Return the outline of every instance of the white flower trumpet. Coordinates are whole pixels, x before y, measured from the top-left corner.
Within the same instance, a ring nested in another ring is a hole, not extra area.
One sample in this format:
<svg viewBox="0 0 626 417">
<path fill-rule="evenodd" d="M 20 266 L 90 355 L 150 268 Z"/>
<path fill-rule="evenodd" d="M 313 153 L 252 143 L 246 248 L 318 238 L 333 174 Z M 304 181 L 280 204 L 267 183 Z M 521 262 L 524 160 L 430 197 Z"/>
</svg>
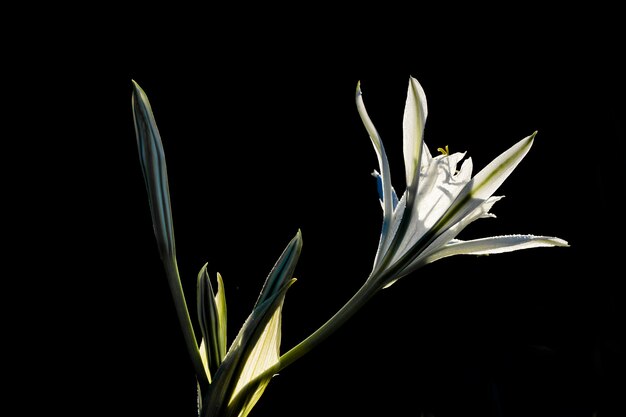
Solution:
<svg viewBox="0 0 626 417">
<path fill-rule="evenodd" d="M 502 197 L 492 196 L 524 157 L 532 145 L 536 132 L 520 141 L 499 156 L 472 178 L 472 159 L 465 159 L 457 171 L 457 165 L 465 158 L 465 153 L 448 154 L 447 149 L 440 149 L 441 155 L 433 157 L 423 139 L 427 113 L 426 95 L 417 79 L 410 77 L 403 123 L 403 146 L 407 188 L 399 200 L 391 184 L 390 171 L 383 143 L 367 113 L 359 84 L 356 96 L 357 108 L 377 154 L 380 172 L 375 171 L 383 213 L 383 224 L 379 245 L 370 279 L 382 287 L 386 287 L 422 266 L 445 257 L 461 254 L 479 255 L 500 253 L 536 247 L 568 246 L 566 241 L 555 237 L 524 235 L 497 236 L 467 241 L 457 240 L 456 236 L 468 225 L 478 218 L 496 217 L 488 211 Z"/>
</svg>

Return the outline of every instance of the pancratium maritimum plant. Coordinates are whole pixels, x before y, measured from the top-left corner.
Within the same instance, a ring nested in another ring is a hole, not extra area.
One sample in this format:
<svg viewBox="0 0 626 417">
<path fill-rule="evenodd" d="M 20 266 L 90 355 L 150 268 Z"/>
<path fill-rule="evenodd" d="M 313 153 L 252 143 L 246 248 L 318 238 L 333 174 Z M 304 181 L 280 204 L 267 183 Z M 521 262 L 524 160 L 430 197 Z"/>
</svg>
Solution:
<svg viewBox="0 0 626 417">
<path fill-rule="evenodd" d="M 389 164 L 382 141 L 366 111 L 359 84 L 356 95 L 357 109 L 373 144 L 379 162 L 379 171 L 374 171 L 383 212 L 382 229 L 372 271 L 359 290 L 337 313 L 311 335 L 281 356 L 280 351 L 282 306 L 288 289 L 296 279 L 292 277 L 302 246 L 300 230 L 287 246 L 270 272 L 252 311 L 229 348 L 226 338 L 226 304 L 224 284 L 221 275 L 217 274 L 217 291 L 211 282 L 206 265 L 201 268 L 197 281 L 197 312 L 201 336 L 199 344 L 190 318 L 178 271 L 165 158 L 160 136 L 145 92 L 134 82 L 132 103 L 140 160 L 147 188 L 156 239 L 188 351 L 198 380 L 198 412 L 201 417 L 245 417 L 252 409 L 274 375 L 311 350 L 354 315 L 374 294 L 421 267 L 442 258 L 462 254 L 476 255 L 493 254 L 538 247 L 568 246 L 567 241 L 554 237 L 527 235 L 504 235 L 464 241 L 456 238 L 460 232 L 478 218 L 495 217 L 489 211 L 500 198 L 493 195 L 528 152 L 534 140 L 535 133 L 516 143 L 472 177 L 472 161 L 462 153 L 449 154 L 447 149 L 439 149 L 441 154 L 433 157 L 423 140 L 427 109 L 425 93 L 416 79 L 410 76 L 403 123 L 403 147 L 407 188 L 399 199 L 391 183 Z"/>
</svg>

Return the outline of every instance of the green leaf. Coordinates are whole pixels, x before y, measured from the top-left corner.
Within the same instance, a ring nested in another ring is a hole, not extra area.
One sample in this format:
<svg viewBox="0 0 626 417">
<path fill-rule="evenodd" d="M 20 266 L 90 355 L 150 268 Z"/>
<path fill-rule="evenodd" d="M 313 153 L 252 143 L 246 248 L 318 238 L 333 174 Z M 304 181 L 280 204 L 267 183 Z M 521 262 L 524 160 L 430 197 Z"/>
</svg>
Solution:
<svg viewBox="0 0 626 417">
<path fill-rule="evenodd" d="M 220 362 L 223 360 L 227 352 L 227 311 L 225 293 L 224 285 L 222 277 L 220 273 L 217 273 L 218 289 L 217 293 L 215 297 L 215 301 L 218 317 L 218 346 Z"/>
<path fill-rule="evenodd" d="M 277 298 L 278 305 L 245 361 L 245 365 L 242 370 L 227 408 L 227 416 L 242 417 L 247 416 L 262 395 L 265 389 L 276 372 L 279 364 L 280 353 L 282 311 L 284 300 L 284 293 L 295 280 L 295 278 L 288 282 L 282 295 Z M 261 380 L 256 378 L 262 376 Z"/>
<path fill-rule="evenodd" d="M 219 417 L 224 416 L 228 409 L 228 413 L 233 413 L 233 406 L 228 406 L 244 388 L 252 395 L 267 382 L 259 381 L 258 386 L 253 390 L 245 385 L 257 375 L 278 365 L 278 359 L 274 365 L 270 364 L 270 355 L 274 355 L 272 347 L 280 345 L 280 330 L 273 333 L 273 340 L 268 339 L 268 330 L 273 328 L 269 323 L 276 319 L 275 313 L 280 313 L 287 289 L 295 282 L 295 278 L 285 284 L 281 290 L 262 303 L 253 311 L 244 324 L 214 377 L 202 402 L 204 406 L 202 413 L 202 417 Z M 250 403 L 251 397 L 247 396 L 246 398 L 237 398 L 237 404 L 245 405 Z M 261 364 L 265 365 L 264 369 L 256 366 Z M 244 386 L 239 382 L 243 376 Z M 251 367 L 256 369 L 255 373 L 250 371 Z M 261 342 L 261 348 L 256 347 Z M 269 379 L 274 374 L 270 374 Z"/>
<path fill-rule="evenodd" d="M 150 103 L 147 96 L 137 83 L 133 81 L 132 107 L 140 162 L 147 190 L 155 234 L 160 254 L 164 261 L 169 261 L 175 257 L 175 243 L 166 162 L 161 138 L 152 111 Z"/>
<path fill-rule="evenodd" d="M 282 307 L 287 290 L 296 280 L 292 277 L 302 246 L 301 234 L 299 230 L 281 255 L 269 274 L 253 310 L 242 327 L 214 376 L 213 381 L 203 399 L 202 417 L 245 416 L 252 408 L 263 392 L 273 374 L 272 370 L 278 370 L 281 333 L 280 327 Z M 257 378 L 262 375 L 267 377 Z"/>
<path fill-rule="evenodd" d="M 207 271 L 206 263 L 199 272 L 197 282 L 197 308 L 198 318 L 202 333 L 203 338 L 200 347 L 200 352 L 206 372 L 210 381 L 220 365 L 226 353 L 226 305 L 222 278 L 218 272 L 218 290 L 217 295 L 214 293 L 210 278 Z"/>
<path fill-rule="evenodd" d="M 296 236 L 291 240 L 273 267 L 265 281 L 264 285 L 255 305 L 255 308 L 273 295 L 282 288 L 285 283 L 292 277 L 302 248 L 302 237 L 301 232 L 299 229 Z"/>
<path fill-rule="evenodd" d="M 147 95 L 134 80 L 133 82 L 132 107 L 140 162 L 147 190 L 154 230 L 159 251 L 165 270 L 180 326 L 185 340 L 186 346 L 200 384 L 207 384 L 208 380 L 199 350 L 197 341 L 187 306 L 177 266 L 173 223 L 170 200 L 166 162 L 161 139 Z"/>
</svg>

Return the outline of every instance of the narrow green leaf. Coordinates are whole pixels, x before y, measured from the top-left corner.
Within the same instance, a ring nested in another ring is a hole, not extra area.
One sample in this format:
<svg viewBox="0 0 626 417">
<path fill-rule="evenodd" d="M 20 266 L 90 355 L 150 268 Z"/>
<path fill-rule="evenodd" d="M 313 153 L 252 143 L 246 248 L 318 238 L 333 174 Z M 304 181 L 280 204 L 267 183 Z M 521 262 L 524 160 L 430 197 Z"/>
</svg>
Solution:
<svg viewBox="0 0 626 417">
<path fill-rule="evenodd" d="M 140 162 L 147 190 L 154 230 L 160 256 L 165 267 L 165 271 L 186 346 L 198 379 L 201 384 L 207 384 L 208 380 L 187 306 L 177 266 L 173 223 L 170 200 L 166 162 L 161 139 L 147 95 L 135 81 L 133 81 L 132 106 Z"/>
<path fill-rule="evenodd" d="M 218 290 L 215 298 L 216 308 L 218 316 L 218 343 L 219 359 L 221 364 L 227 352 L 227 310 L 224 285 L 221 274 L 217 272 Z"/>
<path fill-rule="evenodd" d="M 240 417 L 247 416 L 261 396 L 271 379 L 278 370 L 280 354 L 282 312 L 285 292 L 295 280 L 295 278 L 286 284 L 281 296 L 278 297 L 278 305 L 255 344 L 245 360 L 245 364 L 240 375 L 227 408 L 227 416 Z M 256 378 L 262 375 L 268 375 L 260 379 Z"/>
<path fill-rule="evenodd" d="M 280 324 L 282 307 L 286 292 L 295 280 L 292 275 L 302 247 L 301 233 L 300 230 L 287 246 L 270 272 L 255 306 L 237 335 L 214 377 L 202 402 L 205 406 L 202 412 L 202 417 L 222 417 L 226 415 L 243 416 L 251 409 L 262 393 L 273 373 L 267 371 L 279 366 Z M 257 378 L 267 373 L 267 378 Z"/>
<path fill-rule="evenodd" d="M 262 303 L 280 290 L 283 286 L 292 276 L 299 258 L 302 247 L 302 236 L 299 229 L 297 234 L 289 243 L 277 261 L 267 277 L 261 292 L 256 302 L 255 307 Z"/>
<path fill-rule="evenodd" d="M 258 342 L 263 336 L 268 325 L 275 313 L 282 305 L 287 290 L 295 281 L 295 277 L 289 281 L 276 293 L 255 308 L 240 330 L 222 364 L 217 371 L 203 401 L 204 407 L 201 417 L 221 417 L 225 415 L 228 405 L 238 394 L 237 389 L 239 381 L 247 366 L 251 365 L 248 361 Z"/>
<path fill-rule="evenodd" d="M 225 347 L 226 329 L 220 326 L 226 326 L 225 313 L 226 315 L 225 300 L 223 286 L 220 275 L 218 281 L 218 293 L 220 301 L 222 305 L 218 306 L 218 298 L 214 293 L 212 285 L 207 270 L 206 263 L 199 272 L 197 280 L 197 308 L 198 318 L 203 338 L 200 348 L 204 366 L 210 381 L 212 376 L 216 372 L 222 361 L 225 354 Z"/>
<path fill-rule="evenodd" d="M 139 152 L 140 163 L 147 189 L 154 230 L 160 254 L 163 259 L 169 261 L 175 256 L 175 243 L 166 162 L 162 142 L 147 95 L 134 80 L 133 87 L 132 104 L 137 143 Z"/>
</svg>

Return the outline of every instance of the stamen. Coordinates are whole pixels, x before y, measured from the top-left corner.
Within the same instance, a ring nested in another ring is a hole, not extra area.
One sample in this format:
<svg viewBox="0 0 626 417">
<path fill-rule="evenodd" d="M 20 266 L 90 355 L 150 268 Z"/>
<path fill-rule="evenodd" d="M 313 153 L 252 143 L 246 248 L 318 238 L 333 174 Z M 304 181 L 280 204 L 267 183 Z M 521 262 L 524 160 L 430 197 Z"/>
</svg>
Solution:
<svg viewBox="0 0 626 417">
<path fill-rule="evenodd" d="M 449 149 L 447 144 L 445 147 L 446 148 L 437 148 L 437 151 L 441 153 L 444 157 L 445 156 L 449 155 Z"/>
</svg>

